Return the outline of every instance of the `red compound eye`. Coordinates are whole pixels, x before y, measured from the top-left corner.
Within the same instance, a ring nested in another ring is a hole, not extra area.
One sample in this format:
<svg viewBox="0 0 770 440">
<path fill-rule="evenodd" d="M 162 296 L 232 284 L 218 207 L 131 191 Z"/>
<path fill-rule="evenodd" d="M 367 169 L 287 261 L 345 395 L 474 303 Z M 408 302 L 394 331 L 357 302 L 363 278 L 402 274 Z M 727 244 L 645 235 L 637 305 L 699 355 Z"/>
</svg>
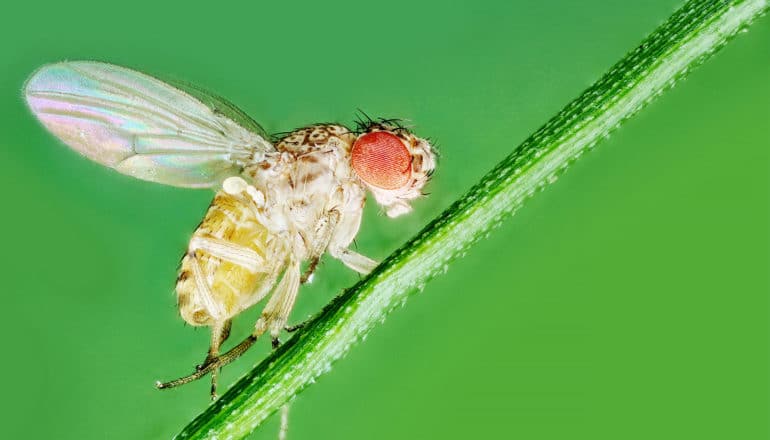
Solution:
<svg viewBox="0 0 770 440">
<path fill-rule="evenodd" d="M 411 175 L 411 155 L 401 140 L 393 134 L 385 131 L 377 131 L 362 135 L 356 141 L 352 149 L 351 158 L 352 167 L 360 178 L 368 184 L 380 188 L 390 190 L 403 188 L 408 182 Z"/>
</svg>

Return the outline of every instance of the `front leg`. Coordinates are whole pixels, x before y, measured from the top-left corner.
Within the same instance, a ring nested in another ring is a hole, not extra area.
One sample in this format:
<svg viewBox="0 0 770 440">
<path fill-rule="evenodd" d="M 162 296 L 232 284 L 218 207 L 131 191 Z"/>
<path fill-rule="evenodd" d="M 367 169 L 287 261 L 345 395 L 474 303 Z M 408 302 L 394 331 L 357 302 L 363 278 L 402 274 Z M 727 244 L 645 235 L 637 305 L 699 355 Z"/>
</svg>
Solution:
<svg viewBox="0 0 770 440">
<path fill-rule="evenodd" d="M 331 255 L 341 261 L 350 268 L 362 274 L 369 274 L 379 263 L 365 256 L 346 248 L 331 248 L 329 251 Z M 295 325 L 285 326 L 284 330 L 289 333 L 294 332 L 302 328 L 307 324 L 308 320 Z M 306 280 L 306 277 L 309 271 L 312 275 L 311 267 L 314 270 L 315 266 L 311 260 L 311 264 L 301 278 L 303 284 Z"/>
<path fill-rule="evenodd" d="M 337 247 L 339 248 L 330 248 L 329 251 L 332 256 L 340 260 L 344 264 L 355 271 L 362 274 L 369 274 L 379 263 L 363 255 L 346 248 Z"/>
<path fill-rule="evenodd" d="M 307 268 L 300 278 L 300 282 L 303 284 L 309 281 L 317 267 L 321 257 L 327 249 L 340 219 L 340 213 L 336 209 L 332 209 L 320 217 L 315 226 L 308 248 L 308 255 L 309 263 Z"/>
<path fill-rule="evenodd" d="M 344 264 L 355 271 L 362 274 L 369 274 L 378 264 L 378 262 L 345 247 L 337 246 L 331 242 L 334 236 L 335 230 L 340 223 L 341 214 L 336 209 L 328 211 L 326 215 L 320 218 L 315 229 L 314 239 L 311 242 L 309 257 L 309 264 L 306 270 L 301 277 L 301 283 L 306 283 L 311 277 L 317 266 L 320 259 L 324 252 L 328 251 L 333 257 L 338 259 Z"/>
</svg>

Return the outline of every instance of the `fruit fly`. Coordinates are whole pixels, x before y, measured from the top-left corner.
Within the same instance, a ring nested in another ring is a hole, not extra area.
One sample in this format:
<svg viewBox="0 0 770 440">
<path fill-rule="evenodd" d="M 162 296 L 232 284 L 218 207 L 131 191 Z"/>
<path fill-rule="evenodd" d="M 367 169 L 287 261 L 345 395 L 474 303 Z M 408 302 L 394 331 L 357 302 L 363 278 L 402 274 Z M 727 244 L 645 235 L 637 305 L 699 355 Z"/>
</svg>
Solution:
<svg viewBox="0 0 770 440">
<path fill-rule="evenodd" d="M 211 341 L 207 356 L 192 375 L 156 385 L 160 388 L 172 388 L 211 374 L 211 395 L 215 397 L 218 370 L 248 349 L 262 335 L 268 332 L 277 347 L 282 330 L 294 330 L 286 325 L 301 284 L 310 280 L 323 254 L 327 253 L 358 273 L 368 274 L 378 263 L 348 248 L 359 230 L 367 188 L 390 218 L 410 212 L 410 202 L 419 196 L 435 167 L 435 156 L 430 143 L 393 120 L 365 118 L 354 130 L 339 124 L 317 124 L 271 138 L 259 124 L 229 102 L 187 84 L 171 84 L 139 72 L 111 64 L 88 61 L 73 61 L 46 65 L 33 73 L 23 91 L 29 108 L 48 130 L 82 156 L 135 178 L 185 188 L 213 188 L 216 192 L 182 259 L 175 288 L 181 317 L 190 325 L 211 327 Z M 228 338 L 232 319 L 242 311 L 268 298 L 250 336 L 228 352 L 220 355 L 221 344 Z"/>
</svg>

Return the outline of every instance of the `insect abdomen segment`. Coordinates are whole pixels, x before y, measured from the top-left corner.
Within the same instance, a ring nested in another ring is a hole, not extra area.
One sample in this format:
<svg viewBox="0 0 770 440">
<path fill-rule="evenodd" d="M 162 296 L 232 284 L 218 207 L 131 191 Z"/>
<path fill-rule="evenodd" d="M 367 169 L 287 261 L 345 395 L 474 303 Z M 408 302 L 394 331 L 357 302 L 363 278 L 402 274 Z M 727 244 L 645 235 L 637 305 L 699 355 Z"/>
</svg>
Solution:
<svg viewBox="0 0 770 440">
<path fill-rule="evenodd" d="M 276 251 L 274 244 L 270 243 L 268 231 L 257 219 L 253 205 L 247 200 L 220 190 L 216 195 L 203 220 L 191 238 L 187 254 L 183 257 L 176 288 L 180 313 L 189 324 L 197 326 L 209 325 L 229 319 L 261 299 L 268 293 L 281 269 L 285 255 Z"/>
</svg>

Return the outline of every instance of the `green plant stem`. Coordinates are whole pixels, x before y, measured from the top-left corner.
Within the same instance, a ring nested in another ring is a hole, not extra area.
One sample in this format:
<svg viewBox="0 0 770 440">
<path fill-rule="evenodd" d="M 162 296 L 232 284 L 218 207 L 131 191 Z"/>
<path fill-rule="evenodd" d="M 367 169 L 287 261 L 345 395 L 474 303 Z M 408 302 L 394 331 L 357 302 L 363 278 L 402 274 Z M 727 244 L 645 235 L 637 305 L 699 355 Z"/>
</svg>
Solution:
<svg viewBox="0 0 770 440">
<path fill-rule="evenodd" d="M 689 1 L 599 80 L 521 144 L 466 194 L 386 260 L 371 274 L 328 304 L 309 324 L 237 382 L 230 390 L 189 424 L 177 437 L 187 439 L 238 439 L 248 435 L 268 417 L 325 372 L 375 325 L 433 277 L 444 272 L 448 264 L 520 207 L 526 199 L 555 179 L 574 160 L 669 87 L 725 44 L 729 38 L 745 28 L 768 8 L 767 0 L 739 1 Z"/>
</svg>

